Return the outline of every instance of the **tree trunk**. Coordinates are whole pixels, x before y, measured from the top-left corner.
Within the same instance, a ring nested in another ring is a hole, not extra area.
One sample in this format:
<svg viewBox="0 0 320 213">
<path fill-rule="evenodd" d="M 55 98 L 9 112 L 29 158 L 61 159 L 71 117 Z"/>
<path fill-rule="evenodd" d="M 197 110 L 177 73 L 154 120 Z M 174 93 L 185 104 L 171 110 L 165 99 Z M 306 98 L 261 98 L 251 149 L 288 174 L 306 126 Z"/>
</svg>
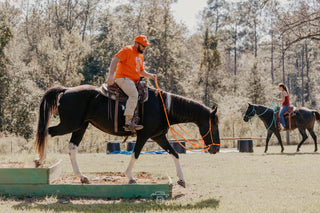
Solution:
<svg viewBox="0 0 320 213">
<path fill-rule="evenodd" d="M 273 38 L 274 40 L 273 31 L 272 29 L 271 32 L 271 75 L 272 85 L 274 82 L 274 43 Z"/>
<path fill-rule="evenodd" d="M 305 91 L 306 93 L 306 97 L 305 101 L 307 101 L 307 103 L 310 99 L 310 80 L 309 76 L 310 64 L 308 52 L 308 45 L 306 41 L 305 44 L 305 54 L 306 72 L 307 82 L 305 90 L 307 91 Z"/>
<path fill-rule="evenodd" d="M 234 75 L 237 75 L 237 22 L 235 27 L 234 42 Z"/>
<path fill-rule="evenodd" d="M 304 107 L 304 45 L 302 46 L 301 55 L 301 97 L 302 107 Z"/>
<path fill-rule="evenodd" d="M 257 53 L 258 45 L 257 42 L 258 44 L 257 31 L 257 24 L 255 19 L 254 22 L 254 55 L 256 59 L 257 57 Z"/>
<path fill-rule="evenodd" d="M 285 56 L 284 42 L 282 37 L 282 67 L 283 81 L 284 85 L 285 83 L 285 62 L 284 64 Z"/>
</svg>

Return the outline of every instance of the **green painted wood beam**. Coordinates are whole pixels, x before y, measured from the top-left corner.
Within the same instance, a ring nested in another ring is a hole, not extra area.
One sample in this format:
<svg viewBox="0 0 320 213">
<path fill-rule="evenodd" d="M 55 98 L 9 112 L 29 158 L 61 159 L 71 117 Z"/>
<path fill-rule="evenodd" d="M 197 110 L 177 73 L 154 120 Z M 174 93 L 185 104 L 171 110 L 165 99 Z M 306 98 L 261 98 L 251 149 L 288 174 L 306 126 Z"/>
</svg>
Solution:
<svg viewBox="0 0 320 213">
<path fill-rule="evenodd" d="M 49 175 L 49 169 L 47 168 L 1 168 L 0 171 L 0 184 L 48 184 L 49 182 L 48 173 Z"/>
<path fill-rule="evenodd" d="M 0 194 L 4 195 L 15 196 L 38 196 L 55 195 L 59 197 L 79 197 L 102 198 L 109 198 L 113 199 L 124 198 L 143 198 L 172 197 L 172 184 L 151 184 L 141 185 L 137 184 L 113 185 L 66 185 L 32 184 L 28 185 L 22 184 L 13 184 L 9 185 L 0 185 Z"/>
</svg>

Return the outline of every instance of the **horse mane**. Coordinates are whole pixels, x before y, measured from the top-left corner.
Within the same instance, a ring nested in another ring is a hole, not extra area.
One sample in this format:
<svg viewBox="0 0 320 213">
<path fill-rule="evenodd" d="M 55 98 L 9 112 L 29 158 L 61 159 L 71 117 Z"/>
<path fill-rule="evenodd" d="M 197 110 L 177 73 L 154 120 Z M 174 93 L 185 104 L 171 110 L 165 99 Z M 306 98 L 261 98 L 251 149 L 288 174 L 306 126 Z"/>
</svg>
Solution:
<svg viewBox="0 0 320 213">
<path fill-rule="evenodd" d="M 269 108 L 270 107 L 268 107 L 261 105 L 253 105 L 256 107 L 262 108 L 261 112 L 259 113 L 262 113 L 266 111 L 265 115 L 269 116 L 273 116 L 274 112 L 274 110 Z"/>
<path fill-rule="evenodd" d="M 165 104 L 166 102 L 166 107 L 170 107 L 169 109 L 167 108 L 167 109 L 169 116 L 174 117 L 174 119 L 178 120 L 182 122 L 195 121 L 204 119 L 208 119 L 209 115 L 210 115 L 211 109 L 203 104 L 188 98 L 175 94 L 163 91 L 161 91 Z M 167 106 L 168 98 L 170 99 L 170 106 Z M 157 97 L 158 96 L 158 92 L 156 91 L 155 93 Z"/>
</svg>

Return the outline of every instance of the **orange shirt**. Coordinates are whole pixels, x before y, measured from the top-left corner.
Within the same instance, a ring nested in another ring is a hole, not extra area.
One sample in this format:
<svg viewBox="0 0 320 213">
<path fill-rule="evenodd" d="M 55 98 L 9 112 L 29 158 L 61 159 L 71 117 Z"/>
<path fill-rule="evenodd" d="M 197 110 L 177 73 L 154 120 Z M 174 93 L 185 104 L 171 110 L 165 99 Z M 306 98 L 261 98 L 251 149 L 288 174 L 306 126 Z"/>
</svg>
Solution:
<svg viewBox="0 0 320 213">
<path fill-rule="evenodd" d="M 116 72 L 115 78 L 120 78 L 125 77 L 130 79 L 136 83 L 139 81 L 141 75 L 140 72 L 144 70 L 143 63 L 144 58 L 142 54 L 137 51 L 134 47 L 135 46 L 127 46 L 123 48 L 114 56 L 120 58 L 120 62 L 118 64 Z"/>
</svg>

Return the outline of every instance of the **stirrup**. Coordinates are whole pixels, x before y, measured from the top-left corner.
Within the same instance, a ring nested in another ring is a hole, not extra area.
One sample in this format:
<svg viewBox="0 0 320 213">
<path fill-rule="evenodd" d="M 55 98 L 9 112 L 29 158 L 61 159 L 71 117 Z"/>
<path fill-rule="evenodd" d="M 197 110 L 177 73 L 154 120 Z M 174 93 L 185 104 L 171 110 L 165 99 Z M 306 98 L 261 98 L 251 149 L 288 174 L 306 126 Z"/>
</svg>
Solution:
<svg viewBox="0 0 320 213">
<path fill-rule="evenodd" d="M 134 122 L 130 122 L 123 127 L 125 131 L 130 131 L 135 132 L 136 130 L 140 130 L 144 128 L 142 125 L 135 124 Z"/>
<path fill-rule="evenodd" d="M 279 132 L 281 132 L 289 130 L 287 127 L 280 126 L 282 127 L 279 129 Z"/>
</svg>

